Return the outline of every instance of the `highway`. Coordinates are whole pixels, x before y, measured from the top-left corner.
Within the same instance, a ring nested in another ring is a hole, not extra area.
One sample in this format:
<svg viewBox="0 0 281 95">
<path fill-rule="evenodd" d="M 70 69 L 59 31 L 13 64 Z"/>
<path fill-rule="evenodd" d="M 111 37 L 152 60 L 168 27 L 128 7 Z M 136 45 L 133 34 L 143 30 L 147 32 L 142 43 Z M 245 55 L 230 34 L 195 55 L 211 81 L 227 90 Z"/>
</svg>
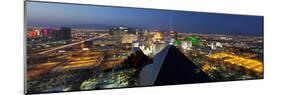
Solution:
<svg viewBox="0 0 281 95">
<path fill-rule="evenodd" d="M 106 35 L 100 35 L 100 36 L 92 38 L 91 38 L 81 41 L 69 44 L 57 47 L 44 51 L 37 53 L 38 54 L 46 54 L 46 53 L 54 51 L 68 47 L 69 47 L 80 44 L 84 43 L 86 41 L 90 41 L 95 39 L 104 37 Z"/>
</svg>

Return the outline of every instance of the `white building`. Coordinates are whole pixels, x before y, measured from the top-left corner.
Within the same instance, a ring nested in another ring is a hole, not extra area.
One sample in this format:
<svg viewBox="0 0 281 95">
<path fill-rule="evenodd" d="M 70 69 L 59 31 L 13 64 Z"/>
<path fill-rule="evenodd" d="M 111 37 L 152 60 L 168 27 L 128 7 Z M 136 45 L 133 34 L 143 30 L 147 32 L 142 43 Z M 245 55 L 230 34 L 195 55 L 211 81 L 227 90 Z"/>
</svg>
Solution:
<svg viewBox="0 0 281 95">
<path fill-rule="evenodd" d="M 210 46 L 212 50 L 216 50 L 218 48 L 222 48 L 224 46 L 219 42 L 212 42 L 211 45 L 208 46 Z"/>
<path fill-rule="evenodd" d="M 190 41 L 183 41 L 181 46 L 183 46 L 181 47 L 185 50 L 191 50 L 192 46 L 192 42 Z"/>
</svg>

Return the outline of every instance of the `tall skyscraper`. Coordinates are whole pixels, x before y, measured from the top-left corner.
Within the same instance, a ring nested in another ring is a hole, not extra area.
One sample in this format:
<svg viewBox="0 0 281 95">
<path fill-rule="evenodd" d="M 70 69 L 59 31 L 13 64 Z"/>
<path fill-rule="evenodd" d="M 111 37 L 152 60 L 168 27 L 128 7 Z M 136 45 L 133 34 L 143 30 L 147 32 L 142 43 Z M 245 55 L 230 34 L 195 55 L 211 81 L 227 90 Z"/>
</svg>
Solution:
<svg viewBox="0 0 281 95">
<path fill-rule="evenodd" d="M 110 29 L 109 34 L 112 35 L 113 40 L 114 40 L 116 45 L 120 45 L 122 41 L 122 37 L 123 35 L 128 33 L 128 31 L 129 31 L 127 27 L 114 27 Z"/>
<path fill-rule="evenodd" d="M 61 27 L 60 30 L 61 34 L 60 32 L 61 40 L 67 40 L 71 39 L 71 28 L 63 27 Z"/>
<path fill-rule="evenodd" d="M 61 40 L 59 38 L 59 34 L 60 30 L 56 29 L 52 29 L 51 32 L 51 37 L 52 41 L 56 41 Z"/>
<path fill-rule="evenodd" d="M 71 38 L 71 28 L 63 27 L 61 27 L 60 30 L 56 29 L 52 29 L 50 33 L 52 34 L 50 34 L 52 39 L 52 40 L 56 41 L 65 40 L 70 40 Z"/>
</svg>

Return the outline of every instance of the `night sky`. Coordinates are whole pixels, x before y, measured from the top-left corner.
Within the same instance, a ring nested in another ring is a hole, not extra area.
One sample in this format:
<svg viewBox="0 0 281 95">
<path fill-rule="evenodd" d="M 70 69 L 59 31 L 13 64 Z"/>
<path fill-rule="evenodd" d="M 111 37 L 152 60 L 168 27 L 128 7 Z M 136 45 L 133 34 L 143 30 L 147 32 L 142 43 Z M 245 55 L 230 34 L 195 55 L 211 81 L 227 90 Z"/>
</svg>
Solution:
<svg viewBox="0 0 281 95">
<path fill-rule="evenodd" d="M 223 34 L 246 35 L 256 35 L 260 36 L 263 35 L 263 17 L 259 16 L 253 16 L 235 15 L 223 14 L 201 13 L 195 12 L 173 11 L 162 10 L 144 9 L 127 8 L 113 7 L 95 6 L 85 5 L 65 4 L 53 3 L 31 2 L 26 2 L 26 22 L 28 26 L 40 26 L 63 27 L 88 28 L 108 28 L 112 26 L 124 26 L 138 28 L 142 28 L 155 29 L 167 31 L 172 30 L 180 32 L 193 33 L 200 33 Z"/>
</svg>

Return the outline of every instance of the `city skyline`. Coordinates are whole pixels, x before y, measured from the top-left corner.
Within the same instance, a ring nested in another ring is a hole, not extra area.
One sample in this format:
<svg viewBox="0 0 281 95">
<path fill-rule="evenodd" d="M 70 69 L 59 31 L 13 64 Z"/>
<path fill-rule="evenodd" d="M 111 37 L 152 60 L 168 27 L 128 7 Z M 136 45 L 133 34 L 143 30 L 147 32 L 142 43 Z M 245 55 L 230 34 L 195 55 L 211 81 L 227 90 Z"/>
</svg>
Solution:
<svg viewBox="0 0 281 95">
<path fill-rule="evenodd" d="M 166 31 L 172 30 L 185 33 L 195 33 L 218 34 L 238 35 L 257 36 L 263 36 L 263 16 L 253 16 L 222 14 L 203 13 L 195 12 L 187 12 L 179 11 L 161 10 L 141 9 L 131 8 L 113 7 L 84 5 L 68 4 L 37 2 L 26 2 L 27 22 L 26 22 L 28 26 L 41 26 L 62 27 L 85 28 L 108 28 L 114 26 L 124 26 L 140 28 L 156 29 Z"/>
<path fill-rule="evenodd" d="M 25 93 L 29 94 L 61 92 L 68 91 L 78 91 L 120 88 L 186 84 L 227 81 L 258 79 L 263 79 L 264 75 L 264 60 L 263 17 L 255 16 L 221 14 L 190 12 L 161 10 L 128 8 L 115 7 L 95 6 L 75 4 L 49 3 L 42 2 L 26 2 L 26 27 L 26 76 L 25 74 L 26 89 Z"/>
</svg>

